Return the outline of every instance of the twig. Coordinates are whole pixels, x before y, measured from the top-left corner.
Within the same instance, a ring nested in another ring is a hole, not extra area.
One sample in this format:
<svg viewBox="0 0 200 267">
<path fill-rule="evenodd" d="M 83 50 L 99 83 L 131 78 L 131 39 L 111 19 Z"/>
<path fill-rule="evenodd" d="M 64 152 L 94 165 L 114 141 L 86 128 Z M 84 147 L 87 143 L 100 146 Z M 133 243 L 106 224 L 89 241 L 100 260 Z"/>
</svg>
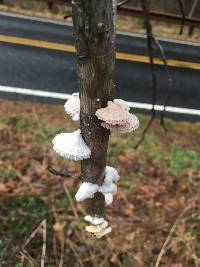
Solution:
<svg viewBox="0 0 200 267">
<path fill-rule="evenodd" d="M 61 254 L 60 258 L 59 267 L 63 267 L 63 263 L 64 253 L 65 242 L 64 241 L 64 234 L 61 239 Z"/>
<path fill-rule="evenodd" d="M 57 176 L 59 176 L 67 178 L 74 178 L 82 180 L 81 179 L 81 175 L 79 174 L 69 173 L 71 172 L 67 173 L 64 173 L 59 171 L 55 169 L 51 166 L 47 166 L 49 167 L 47 168 L 49 172 Z"/>
<path fill-rule="evenodd" d="M 44 267 L 45 261 L 46 249 L 46 245 L 47 229 L 47 225 L 46 218 L 43 222 L 42 226 L 43 230 L 43 241 L 42 252 L 41 263 L 41 267 Z"/>
<path fill-rule="evenodd" d="M 144 141 L 146 133 L 147 133 L 151 125 L 152 124 L 155 117 L 155 114 L 151 116 L 151 118 L 148 123 L 142 134 L 142 136 L 138 142 L 135 146 L 136 150 L 140 145 L 143 141 Z"/>
<path fill-rule="evenodd" d="M 71 13 L 66 15 L 65 14 L 64 19 L 67 19 L 73 16 L 72 15 Z"/>
<path fill-rule="evenodd" d="M 34 260 L 30 255 L 25 249 L 21 250 L 23 251 L 19 250 L 19 254 L 22 256 L 21 261 L 22 259 L 23 258 L 23 259 L 27 259 L 25 260 L 31 263 L 33 263 Z"/>
<path fill-rule="evenodd" d="M 182 21 L 180 31 L 179 35 L 180 33 L 180 36 L 183 32 L 183 30 L 185 23 L 185 16 L 186 18 L 184 9 L 183 5 L 182 0 L 177 0 L 179 5 L 180 11 L 182 15 Z"/>
<path fill-rule="evenodd" d="M 21 258 L 21 263 L 22 267 L 24 266 L 24 263 L 26 255 L 22 252 L 20 250 Z"/>
<path fill-rule="evenodd" d="M 192 5 L 191 8 L 190 13 L 189 11 L 188 17 L 192 17 L 192 16 L 194 12 L 196 7 L 197 7 L 198 1 L 199 0 L 194 0 Z"/>
<path fill-rule="evenodd" d="M 117 6 L 118 8 L 128 3 L 130 0 L 122 0 L 121 2 L 117 3 Z"/>
<path fill-rule="evenodd" d="M 159 49 L 165 68 L 168 82 L 167 83 L 167 91 L 164 102 L 164 108 L 162 113 L 161 116 L 160 122 L 165 131 L 166 133 L 167 131 L 167 127 L 166 129 L 164 121 L 166 110 L 166 108 L 168 104 L 172 90 L 172 79 L 170 74 L 169 71 L 167 60 L 164 53 L 163 49 L 158 40 L 153 36 L 153 40 L 158 49 Z"/>
<path fill-rule="evenodd" d="M 198 0 L 194 0 L 192 4 L 191 8 L 188 15 L 189 18 L 192 17 L 195 10 L 197 6 L 198 2 Z M 191 26 L 190 25 L 188 34 L 191 35 L 192 35 L 194 28 L 194 26 Z"/>
<path fill-rule="evenodd" d="M 183 216 L 191 207 L 195 200 L 196 199 L 192 200 L 188 206 L 186 206 L 186 208 L 182 210 L 182 211 L 178 217 L 175 221 L 171 229 L 170 230 L 168 235 L 163 245 L 156 262 L 155 267 L 159 267 L 162 257 L 164 254 L 166 250 L 166 248 L 176 228 L 179 222 Z"/>
<path fill-rule="evenodd" d="M 53 249 L 56 263 L 56 266 L 58 266 L 58 262 L 59 262 L 58 258 L 57 245 L 56 237 L 57 236 L 53 235 Z"/>
<path fill-rule="evenodd" d="M 64 184 L 66 183 L 62 183 L 62 185 L 67 196 L 69 200 L 74 214 L 77 220 L 79 218 L 78 214 L 74 205 L 71 197 L 68 189 L 66 185 Z"/>
<path fill-rule="evenodd" d="M 157 83 L 155 69 L 154 63 L 153 48 L 153 44 L 152 46 L 153 40 L 152 27 L 150 17 L 149 5 L 148 0 L 141 0 L 142 10 L 143 10 L 144 20 L 146 28 L 147 44 L 149 56 L 150 64 L 152 79 L 152 103 L 151 118 L 149 122 L 144 130 L 142 134 L 142 136 L 138 143 L 135 146 L 135 148 L 139 148 L 138 147 L 143 141 L 147 132 L 154 120 L 155 116 L 155 111 L 154 107 L 156 103 L 156 95 Z"/>
<path fill-rule="evenodd" d="M 84 265 L 81 259 L 76 251 L 76 249 L 75 249 L 73 244 L 68 238 L 67 242 L 72 251 L 76 257 L 78 261 L 80 266 L 83 267 L 84 267 Z"/>
<path fill-rule="evenodd" d="M 24 251 L 25 248 L 29 243 L 35 236 L 41 227 L 43 226 L 44 222 L 46 219 L 43 219 L 36 228 L 31 234 L 28 238 L 24 244 L 22 248 Z"/>
</svg>

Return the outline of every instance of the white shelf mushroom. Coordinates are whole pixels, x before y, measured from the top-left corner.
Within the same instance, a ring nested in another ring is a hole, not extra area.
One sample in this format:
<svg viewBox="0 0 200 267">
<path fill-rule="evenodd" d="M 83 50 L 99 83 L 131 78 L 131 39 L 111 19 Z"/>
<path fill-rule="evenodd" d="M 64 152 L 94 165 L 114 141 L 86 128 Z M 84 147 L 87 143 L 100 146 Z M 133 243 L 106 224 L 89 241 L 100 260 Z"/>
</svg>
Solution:
<svg viewBox="0 0 200 267">
<path fill-rule="evenodd" d="M 107 206 L 111 205 L 113 201 L 113 197 L 112 193 L 106 193 L 105 195 L 104 193 L 105 201 L 106 206 Z"/>
<path fill-rule="evenodd" d="M 63 133 L 59 134 L 52 140 L 53 146 L 54 151 L 60 155 L 60 156 L 64 157 L 77 161 L 85 159 L 90 158 L 91 154 L 91 150 L 90 149 L 85 143 L 81 135 L 81 133 L 80 129 L 72 133 Z"/>
<path fill-rule="evenodd" d="M 85 227 L 86 231 L 92 233 L 96 233 L 100 232 L 108 226 L 108 222 L 106 221 L 105 220 L 102 224 L 94 225 L 90 225 Z"/>
<path fill-rule="evenodd" d="M 137 117 L 133 114 L 130 114 L 129 112 L 129 116 L 125 124 L 123 125 L 112 125 L 105 122 L 103 122 L 102 121 L 101 126 L 110 130 L 112 134 L 113 133 L 129 133 L 135 130 L 139 127 L 139 121 Z"/>
<path fill-rule="evenodd" d="M 117 192 L 117 188 L 116 184 L 112 183 L 107 183 L 105 182 L 101 185 L 103 186 L 100 186 L 98 191 L 104 194 L 112 193 Z"/>
<path fill-rule="evenodd" d="M 101 120 L 108 124 L 113 125 L 124 125 L 127 121 L 129 117 L 129 112 L 123 108 L 122 109 L 121 105 L 111 102 L 113 101 L 108 101 L 107 107 L 99 109 L 96 112 L 96 116 Z"/>
<path fill-rule="evenodd" d="M 92 183 L 85 182 L 80 185 L 79 189 L 76 194 L 75 197 L 78 202 L 84 201 L 84 200 L 89 198 L 93 198 L 95 193 L 98 192 L 100 192 L 104 194 L 108 194 L 111 193 L 111 194 L 117 191 L 117 186 L 113 183 L 107 183 L 105 182 L 100 186 L 96 184 Z"/>
<path fill-rule="evenodd" d="M 105 177 L 104 182 L 108 183 L 117 182 L 120 178 L 120 177 L 117 170 L 114 168 L 110 166 L 106 166 L 105 171 Z"/>
<path fill-rule="evenodd" d="M 131 110 L 130 109 L 130 108 L 126 101 L 125 101 L 121 99 L 115 99 L 112 101 L 116 104 L 120 105 L 121 107 L 122 108 L 127 111 Z"/>
<path fill-rule="evenodd" d="M 98 233 L 94 233 L 95 237 L 99 239 L 108 234 L 112 231 L 112 228 L 110 227 L 106 227 L 108 228 L 103 229 L 99 232 Z"/>
<path fill-rule="evenodd" d="M 85 220 L 89 222 L 93 225 L 97 225 L 101 224 L 105 222 L 105 219 L 101 217 L 95 216 L 86 215 L 84 218 Z"/>
<path fill-rule="evenodd" d="M 75 196 L 75 197 L 78 202 L 83 201 L 86 199 L 91 198 L 93 198 L 95 193 L 98 191 L 99 187 L 97 184 L 90 183 L 86 182 L 83 182 L 80 186 L 78 191 Z"/>
<path fill-rule="evenodd" d="M 80 119 L 80 104 L 79 93 L 73 93 L 69 99 L 67 101 L 64 106 L 66 112 L 71 116 L 72 120 L 77 121 Z"/>
</svg>

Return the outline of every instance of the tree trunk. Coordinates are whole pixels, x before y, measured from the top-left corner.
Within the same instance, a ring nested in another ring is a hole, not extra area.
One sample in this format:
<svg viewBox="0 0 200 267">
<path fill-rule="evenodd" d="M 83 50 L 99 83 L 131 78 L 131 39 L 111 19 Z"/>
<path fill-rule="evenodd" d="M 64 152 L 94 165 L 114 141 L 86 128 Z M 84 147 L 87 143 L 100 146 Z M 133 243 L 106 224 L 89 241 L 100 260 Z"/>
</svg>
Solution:
<svg viewBox="0 0 200 267">
<path fill-rule="evenodd" d="M 81 101 L 80 114 L 80 123 L 82 136 L 86 143 L 92 151 L 90 159 L 84 160 L 81 163 L 82 176 L 84 181 L 94 183 L 101 185 L 104 179 L 104 174 L 107 157 L 107 149 L 109 137 L 109 131 L 101 126 L 99 121 L 95 115 L 97 109 L 106 106 L 108 100 L 113 100 L 114 79 L 115 49 L 115 34 L 113 2 L 112 0 L 72 0 L 72 10 L 75 33 L 77 54 L 78 58 L 77 71 L 79 83 L 80 103 Z M 100 193 L 96 193 L 94 197 L 85 201 L 87 213 L 93 216 L 95 215 L 102 216 L 104 215 L 105 205 L 104 196 Z"/>
</svg>

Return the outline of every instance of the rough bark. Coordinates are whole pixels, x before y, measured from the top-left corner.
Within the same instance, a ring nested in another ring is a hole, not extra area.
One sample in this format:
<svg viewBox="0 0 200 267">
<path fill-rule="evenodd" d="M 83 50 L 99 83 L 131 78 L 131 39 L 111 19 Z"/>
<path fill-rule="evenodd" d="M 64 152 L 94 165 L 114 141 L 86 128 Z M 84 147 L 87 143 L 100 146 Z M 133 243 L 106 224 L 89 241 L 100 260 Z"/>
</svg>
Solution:
<svg viewBox="0 0 200 267">
<path fill-rule="evenodd" d="M 75 33 L 77 54 L 78 58 L 77 71 L 79 83 L 80 103 L 81 101 L 80 123 L 82 136 L 86 143 L 91 149 L 92 153 L 90 159 L 84 160 L 81 163 L 82 176 L 85 181 L 95 183 L 101 185 L 104 179 L 104 174 L 107 156 L 107 149 L 109 137 L 109 131 L 100 126 L 100 122 L 95 115 L 97 109 L 106 106 L 108 100 L 112 100 L 113 96 L 114 83 L 113 79 L 114 73 L 115 51 L 115 29 L 113 19 L 113 0 L 72 0 L 72 10 Z M 104 197 L 101 193 L 96 193 L 94 198 L 86 200 L 87 213 L 91 215 L 96 215 L 103 216 L 105 205 Z"/>
</svg>

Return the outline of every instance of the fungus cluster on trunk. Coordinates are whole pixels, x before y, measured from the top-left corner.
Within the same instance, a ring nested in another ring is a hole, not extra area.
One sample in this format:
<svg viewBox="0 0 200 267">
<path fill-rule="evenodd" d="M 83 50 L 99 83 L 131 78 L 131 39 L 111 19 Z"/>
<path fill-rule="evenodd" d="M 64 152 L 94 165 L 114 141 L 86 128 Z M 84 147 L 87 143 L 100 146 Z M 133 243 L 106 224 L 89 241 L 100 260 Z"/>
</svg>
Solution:
<svg viewBox="0 0 200 267">
<path fill-rule="evenodd" d="M 101 126 L 107 129 L 112 133 L 129 133 L 135 130 L 139 127 L 139 121 L 136 116 L 130 113 L 130 109 L 127 103 L 121 99 L 115 99 L 112 101 L 108 101 L 106 107 L 97 110 L 96 113 L 97 118 L 101 121 Z M 90 158 L 91 154 L 91 150 L 85 142 L 82 137 L 80 128 L 72 133 L 63 133 L 56 135 L 52 142 L 54 151 L 61 156 L 72 160 L 79 161 Z M 110 166 L 105 166 L 104 179 L 101 185 L 89 182 L 82 182 L 75 196 L 76 201 L 80 202 L 93 197 L 98 192 L 104 195 L 106 205 L 111 205 L 113 201 L 113 195 L 117 190 L 117 186 L 116 184 L 120 178 L 117 170 Z M 90 233 L 97 238 L 99 238 L 111 232 L 111 227 L 108 226 L 108 223 L 103 217 L 87 215 L 83 218 L 90 224 L 85 227 L 86 231 Z M 80 101 L 78 93 L 73 93 L 64 106 L 65 110 L 71 117 L 75 121 L 79 120 L 80 116 Z"/>
</svg>

